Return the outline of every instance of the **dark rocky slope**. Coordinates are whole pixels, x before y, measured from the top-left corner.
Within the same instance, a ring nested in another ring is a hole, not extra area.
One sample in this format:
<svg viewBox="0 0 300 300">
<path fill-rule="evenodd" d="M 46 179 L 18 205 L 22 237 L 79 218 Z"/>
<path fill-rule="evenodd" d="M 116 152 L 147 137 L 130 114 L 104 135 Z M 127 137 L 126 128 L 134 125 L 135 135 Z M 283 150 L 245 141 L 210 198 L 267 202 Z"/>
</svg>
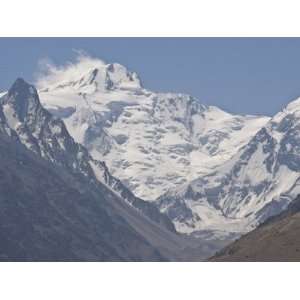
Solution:
<svg viewBox="0 0 300 300">
<path fill-rule="evenodd" d="M 79 191 L 78 187 L 83 185 L 77 182 L 75 178 L 61 169 L 55 168 L 31 153 L 20 144 L 0 134 L 0 261 L 114 261 L 165 260 L 166 258 L 137 232 L 110 206 L 104 193 L 95 195 L 93 190 L 86 188 Z"/>
<path fill-rule="evenodd" d="M 209 260 L 214 261 L 300 261 L 300 196 L 298 196 L 288 207 L 285 211 L 278 215 L 270 218 L 261 225 L 251 232 L 242 237 L 218 253 Z"/>
</svg>

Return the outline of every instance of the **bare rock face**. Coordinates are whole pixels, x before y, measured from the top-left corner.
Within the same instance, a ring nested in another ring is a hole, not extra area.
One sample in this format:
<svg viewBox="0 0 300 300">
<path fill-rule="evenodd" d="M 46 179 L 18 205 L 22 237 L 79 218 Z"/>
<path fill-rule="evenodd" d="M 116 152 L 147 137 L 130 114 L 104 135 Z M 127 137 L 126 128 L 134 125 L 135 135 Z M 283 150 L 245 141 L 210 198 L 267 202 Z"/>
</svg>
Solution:
<svg viewBox="0 0 300 300">
<path fill-rule="evenodd" d="M 212 261 L 276 261 L 300 261 L 300 241 L 299 237 L 300 229 L 300 199 L 299 197 L 291 203 L 288 208 L 279 215 L 271 217 L 265 222 L 254 230 L 239 239 L 225 248 L 210 259 Z"/>
</svg>

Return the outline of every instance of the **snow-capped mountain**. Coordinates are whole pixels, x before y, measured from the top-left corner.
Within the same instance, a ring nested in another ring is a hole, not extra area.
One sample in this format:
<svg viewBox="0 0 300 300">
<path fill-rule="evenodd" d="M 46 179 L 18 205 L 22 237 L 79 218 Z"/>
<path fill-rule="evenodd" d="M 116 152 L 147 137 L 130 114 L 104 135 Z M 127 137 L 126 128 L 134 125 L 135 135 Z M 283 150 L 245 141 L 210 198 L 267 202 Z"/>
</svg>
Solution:
<svg viewBox="0 0 300 300">
<path fill-rule="evenodd" d="M 300 192 L 300 99 L 297 99 L 276 115 L 264 126 L 256 134 L 233 158 L 209 174 L 165 194 L 159 200 L 159 205 L 162 211 L 166 212 L 176 225 L 177 230 L 184 232 L 194 232 L 198 230 L 221 230 L 237 232 L 245 232 L 256 226 L 270 216 L 280 213 Z"/>
<path fill-rule="evenodd" d="M 83 144 L 89 151 L 94 159 L 104 160 L 112 174 L 121 180 L 136 195 L 146 200 L 154 200 L 165 192 L 201 176 L 206 175 L 227 161 L 242 147 L 247 144 L 251 137 L 269 120 L 265 117 L 232 115 L 216 107 L 203 105 L 196 99 L 188 95 L 169 93 L 157 93 L 144 89 L 136 73 L 131 72 L 119 64 L 107 64 L 100 60 L 85 56 L 79 58 L 77 62 L 61 67 L 50 66 L 48 71 L 37 80 L 42 105 L 56 116 L 63 119 L 68 130 L 76 142 Z"/>
<path fill-rule="evenodd" d="M 84 146 L 77 144 L 69 134 L 63 122 L 58 118 L 51 115 L 40 103 L 37 90 L 22 79 L 17 79 L 10 89 L 0 99 L 0 173 L 2 174 L 0 184 L 2 208 L 1 213 L 0 235 L 3 246 L 0 250 L 0 260 L 104 260 L 108 261 L 117 260 L 143 261 L 164 260 L 201 260 L 212 255 L 215 251 L 228 244 L 228 240 L 205 239 L 197 239 L 176 233 L 173 225 L 167 216 L 161 213 L 153 203 L 144 201 L 136 197 L 117 179 L 111 176 L 105 164 L 92 158 Z"/>
<path fill-rule="evenodd" d="M 95 184 L 100 183 L 106 185 L 132 206 L 154 221 L 162 225 L 168 229 L 174 232 L 174 226 L 167 216 L 159 212 L 156 206 L 151 203 L 142 200 L 133 195 L 121 182 L 110 174 L 104 162 L 93 159 L 84 146 L 75 142 L 68 132 L 63 122 L 57 117 L 52 116 L 40 103 L 39 97 L 37 91 L 34 86 L 28 84 L 22 79 L 17 79 L 7 93 L 0 98 L 2 117 L 2 131 L 6 131 L 10 136 L 14 136 L 28 149 L 32 151 L 48 161 L 66 169 L 74 175 L 83 176 L 90 182 Z"/>
</svg>

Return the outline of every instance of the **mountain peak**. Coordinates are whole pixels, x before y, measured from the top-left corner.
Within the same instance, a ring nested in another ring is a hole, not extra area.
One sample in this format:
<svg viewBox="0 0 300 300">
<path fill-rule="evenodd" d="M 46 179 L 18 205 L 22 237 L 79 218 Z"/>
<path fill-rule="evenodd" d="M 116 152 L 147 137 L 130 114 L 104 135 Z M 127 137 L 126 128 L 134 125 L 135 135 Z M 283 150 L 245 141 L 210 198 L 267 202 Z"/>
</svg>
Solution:
<svg viewBox="0 0 300 300">
<path fill-rule="evenodd" d="M 36 109 L 41 106 L 37 92 L 34 86 L 28 83 L 22 78 L 17 78 L 11 87 L 8 92 L 4 97 L 3 104 L 8 106 L 14 111 L 14 115 L 19 121 L 23 121 L 30 112 Z"/>
<path fill-rule="evenodd" d="M 31 95 L 36 95 L 37 93 L 36 89 L 31 85 L 24 80 L 24 79 L 20 77 L 18 78 L 17 78 L 9 90 L 8 93 L 9 96 L 13 95 L 17 93 L 21 93 L 22 95 L 26 94 Z"/>
<path fill-rule="evenodd" d="M 103 61 L 99 59 L 90 57 L 86 55 L 80 55 L 76 61 L 62 66 L 58 66 L 47 64 L 42 66 L 47 69 L 38 77 L 37 84 L 40 90 L 46 90 L 69 89 L 75 90 L 79 92 L 91 94 L 98 90 L 102 91 L 118 89 L 130 90 L 134 90 L 142 88 L 141 82 L 137 74 L 128 70 L 125 66 L 117 63 L 113 63 L 107 64 Z"/>
</svg>

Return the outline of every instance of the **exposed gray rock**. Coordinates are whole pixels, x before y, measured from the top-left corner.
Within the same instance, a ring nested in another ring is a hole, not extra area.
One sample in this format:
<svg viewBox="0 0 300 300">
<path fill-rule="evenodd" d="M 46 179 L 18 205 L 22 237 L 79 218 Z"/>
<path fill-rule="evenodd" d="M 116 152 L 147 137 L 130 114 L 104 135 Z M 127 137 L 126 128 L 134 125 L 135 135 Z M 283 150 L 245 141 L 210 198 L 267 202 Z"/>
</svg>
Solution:
<svg viewBox="0 0 300 300">
<path fill-rule="evenodd" d="M 300 197 L 297 197 L 288 207 L 288 208 L 276 216 L 271 217 L 251 232 L 243 236 L 222 250 L 217 252 L 209 261 L 276 261 L 300 261 L 300 241 L 299 237 L 300 223 Z"/>
</svg>

